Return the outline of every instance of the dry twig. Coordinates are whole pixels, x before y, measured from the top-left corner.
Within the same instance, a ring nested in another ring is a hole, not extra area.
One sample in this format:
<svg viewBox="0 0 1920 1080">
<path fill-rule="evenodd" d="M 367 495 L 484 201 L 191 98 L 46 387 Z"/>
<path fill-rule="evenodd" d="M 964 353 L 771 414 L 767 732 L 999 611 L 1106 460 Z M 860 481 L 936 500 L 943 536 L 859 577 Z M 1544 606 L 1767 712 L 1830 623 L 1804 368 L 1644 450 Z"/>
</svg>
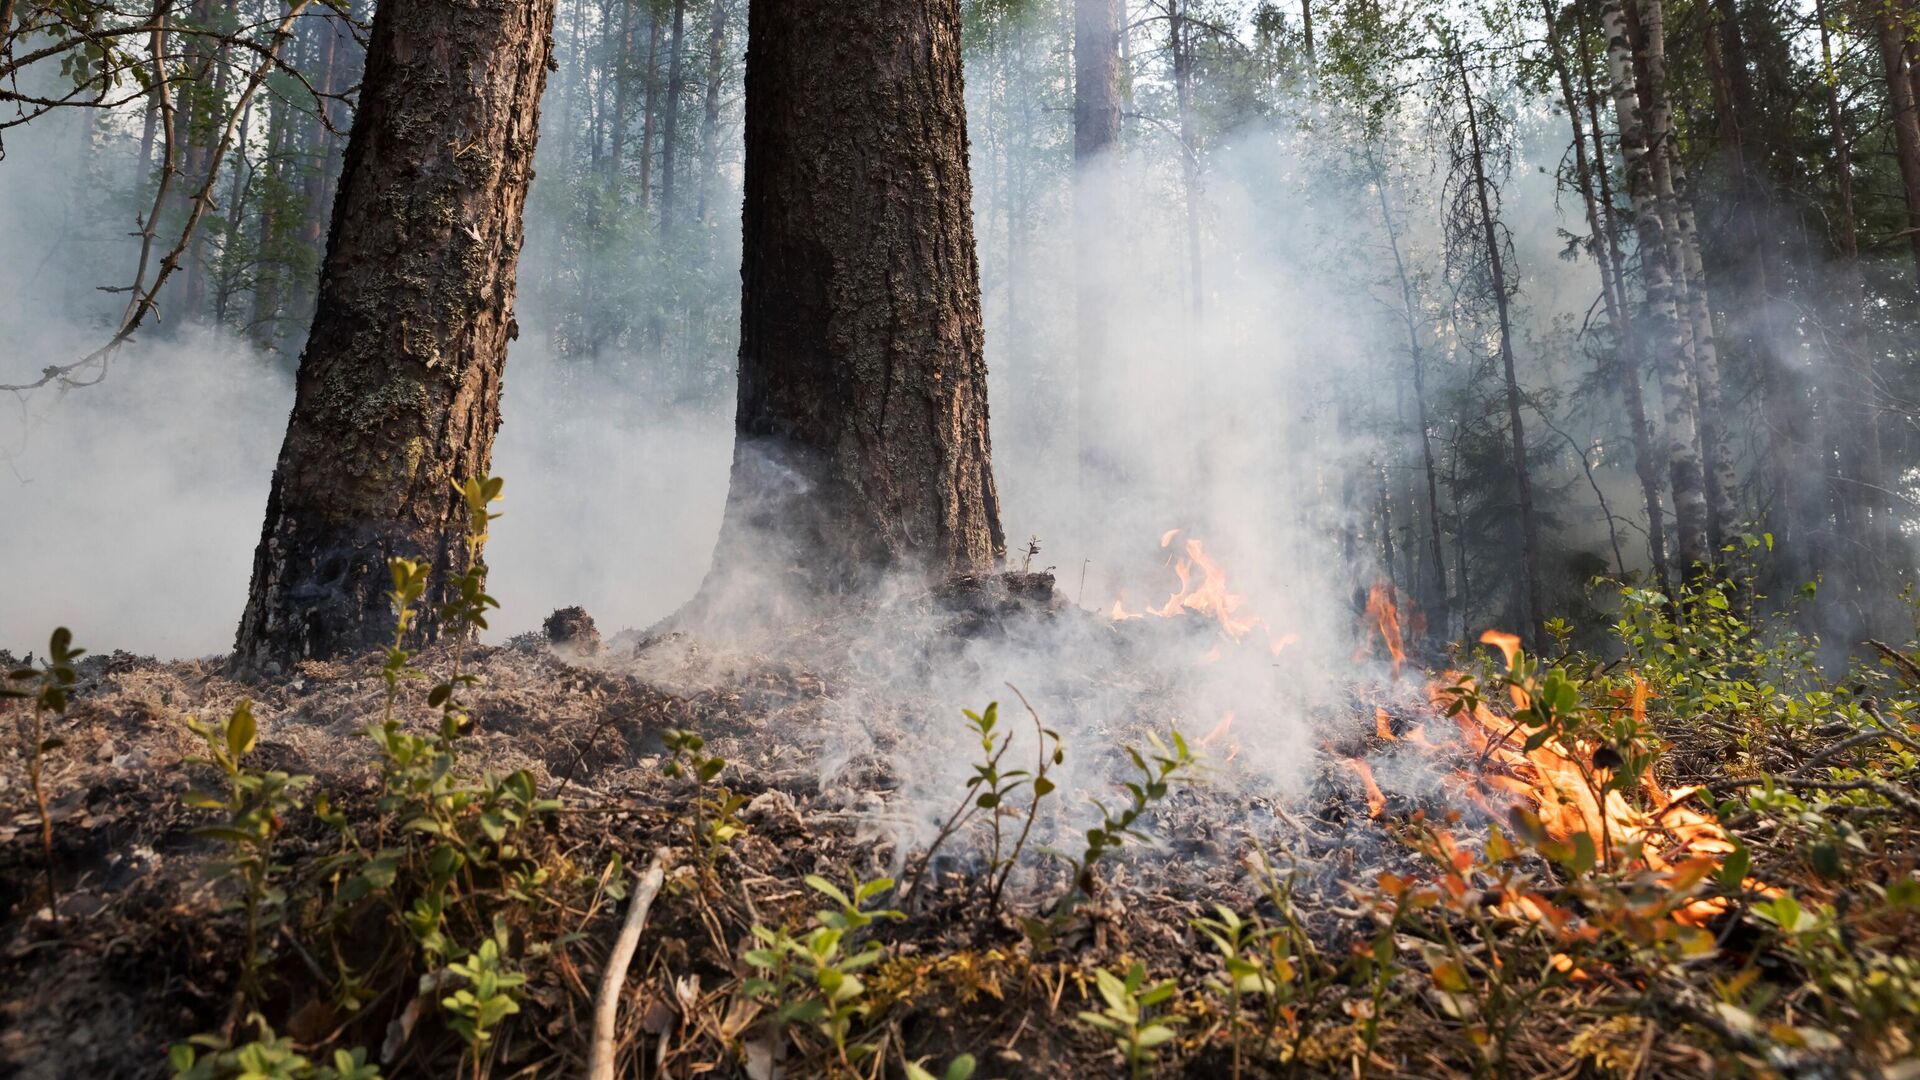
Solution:
<svg viewBox="0 0 1920 1080">
<path fill-rule="evenodd" d="M 625 921 L 608 960 L 595 1001 L 594 1024 L 590 1047 L 588 1080 L 615 1080 L 615 1032 L 619 1001 L 627 973 L 653 902 L 663 884 L 667 849 L 658 848 L 650 865 L 639 881 L 629 907 Z"/>
</svg>

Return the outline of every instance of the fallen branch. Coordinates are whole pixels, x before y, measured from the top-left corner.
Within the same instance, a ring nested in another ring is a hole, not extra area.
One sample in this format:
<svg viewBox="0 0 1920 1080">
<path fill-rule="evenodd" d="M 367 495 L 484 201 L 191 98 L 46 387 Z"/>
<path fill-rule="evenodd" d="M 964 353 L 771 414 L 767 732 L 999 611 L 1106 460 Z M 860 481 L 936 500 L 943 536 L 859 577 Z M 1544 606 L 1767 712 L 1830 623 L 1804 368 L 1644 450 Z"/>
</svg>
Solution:
<svg viewBox="0 0 1920 1080">
<path fill-rule="evenodd" d="M 654 859 L 639 881 L 629 907 L 625 921 L 608 960 L 595 1001 L 593 1034 L 590 1046 L 588 1074 L 589 1080 L 615 1080 L 615 1032 L 619 1001 L 629 967 L 648 917 L 651 905 L 664 882 L 666 848 L 655 850 Z"/>
</svg>

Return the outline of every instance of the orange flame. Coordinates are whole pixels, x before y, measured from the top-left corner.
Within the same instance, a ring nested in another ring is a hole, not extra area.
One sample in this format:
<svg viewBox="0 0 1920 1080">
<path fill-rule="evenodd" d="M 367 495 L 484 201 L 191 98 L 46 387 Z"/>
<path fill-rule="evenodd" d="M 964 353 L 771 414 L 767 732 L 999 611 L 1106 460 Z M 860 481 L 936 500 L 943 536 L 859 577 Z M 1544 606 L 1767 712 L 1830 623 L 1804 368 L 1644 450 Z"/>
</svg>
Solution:
<svg viewBox="0 0 1920 1080">
<path fill-rule="evenodd" d="M 1369 589 L 1366 611 L 1368 617 L 1377 629 L 1389 652 L 1392 672 L 1397 676 L 1405 662 L 1404 640 L 1398 608 L 1394 598 L 1392 585 L 1383 581 L 1376 581 Z"/>
<path fill-rule="evenodd" d="M 1365 788 L 1370 817 L 1378 818 L 1384 811 L 1386 806 L 1386 797 L 1378 785 L 1371 769 L 1365 761 L 1355 758 L 1349 758 L 1344 761 L 1358 776 Z"/>
</svg>

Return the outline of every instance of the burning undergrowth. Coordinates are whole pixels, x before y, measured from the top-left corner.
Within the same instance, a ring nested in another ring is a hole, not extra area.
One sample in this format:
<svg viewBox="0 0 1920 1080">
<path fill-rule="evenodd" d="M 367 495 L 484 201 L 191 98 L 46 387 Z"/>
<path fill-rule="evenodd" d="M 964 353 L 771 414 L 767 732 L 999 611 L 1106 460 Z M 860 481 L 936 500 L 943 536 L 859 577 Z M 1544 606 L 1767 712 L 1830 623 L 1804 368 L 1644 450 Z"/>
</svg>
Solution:
<svg viewBox="0 0 1920 1080">
<path fill-rule="evenodd" d="M 404 855 L 360 896 L 361 854 L 397 848 L 392 756 L 364 733 L 392 714 L 379 661 L 304 665 L 291 679 L 242 686 L 209 663 L 158 664 L 121 655 L 84 662 L 45 764 L 52 884 L 32 793 L 9 772 L 0 845 L 9 934 L 3 1053 L 24 1075 L 147 1075 L 185 1033 L 257 1040 L 256 1011 L 286 1048 L 315 1056 L 355 1046 L 389 1075 L 578 1074 L 622 902 L 661 848 L 667 877 L 615 1015 L 617 1060 L 648 1075 L 899 1075 L 923 1057 L 935 1075 L 965 1053 L 989 1076 L 1100 1075 L 1136 1066 L 1177 1075 L 1685 1074 L 1710 1072 L 1731 1053 L 1757 1073 L 1863 1074 L 1906 1052 L 1914 989 L 1916 804 L 1889 776 L 1913 776 L 1913 668 L 1853 689 L 1804 691 L 1815 713 L 1758 716 L 1787 686 L 1760 679 L 1757 651 L 1737 680 L 1711 684 L 1658 648 L 1636 663 L 1533 659 L 1500 634 L 1470 670 L 1425 672 L 1389 586 L 1372 589 L 1344 638 L 1312 641 L 1264 619 L 1198 537 L 1167 535 L 1173 591 L 1164 603 L 1092 613 L 1060 600 L 1048 575 L 1021 573 L 896 593 L 728 639 L 679 631 L 601 639 L 583 611 L 556 612 L 545 638 L 411 659 L 422 672 L 464 670 L 457 770 L 491 793 L 472 805 L 481 878 L 452 887 L 440 945 L 396 945 L 380 899 L 432 895 Z M 221 848 L 185 795 L 215 778 L 186 716 L 239 721 L 258 731 L 242 769 L 314 778 L 266 829 L 286 907 L 250 976 L 232 879 L 205 880 Z M 492 989 L 515 1003 L 482 1041 L 454 1004 L 483 960 L 526 981 Z M 1644 603 L 1631 610 L 1643 634 L 1698 650 L 1706 619 L 1681 629 Z M 398 731 L 430 741 L 437 710 L 420 687 L 400 695 Z M 518 774 L 550 805 L 510 798 Z M 433 835 L 466 835 L 462 809 Z"/>
</svg>

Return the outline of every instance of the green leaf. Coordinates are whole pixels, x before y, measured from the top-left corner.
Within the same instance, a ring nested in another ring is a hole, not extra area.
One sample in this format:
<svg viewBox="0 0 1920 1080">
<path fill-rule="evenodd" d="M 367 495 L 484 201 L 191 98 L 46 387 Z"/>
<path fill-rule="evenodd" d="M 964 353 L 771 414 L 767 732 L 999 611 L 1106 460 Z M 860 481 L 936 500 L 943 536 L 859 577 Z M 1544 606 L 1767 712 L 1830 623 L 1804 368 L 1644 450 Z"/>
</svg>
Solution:
<svg viewBox="0 0 1920 1080">
<path fill-rule="evenodd" d="M 229 752 L 236 762 L 254 747 L 257 734 L 257 726 L 251 711 L 250 702 L 243 699 L 235 708 L 229 720 L 226 731 L 226 741 Z"/>
</svg>

